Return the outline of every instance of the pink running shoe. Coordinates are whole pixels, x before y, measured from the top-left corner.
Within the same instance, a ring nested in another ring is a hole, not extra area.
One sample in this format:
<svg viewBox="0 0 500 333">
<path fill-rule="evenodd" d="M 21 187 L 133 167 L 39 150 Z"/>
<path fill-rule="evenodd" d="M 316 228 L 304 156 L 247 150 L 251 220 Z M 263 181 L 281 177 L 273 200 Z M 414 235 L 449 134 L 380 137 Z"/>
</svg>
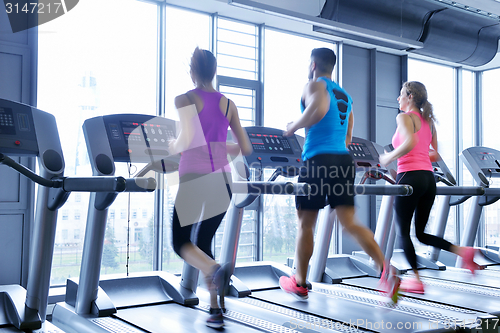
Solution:
<svg viewBox="0 0 500 333">
<path fill-rule="evenodd" d="M 474 258 L 477 251 L 477 249 L 470 247 L 465 247 L 461 254 L 462 260 L 462 267 L 470 270 L 473 275 L 474 275 L 476 270 L 480 270 L 482 266 L 480 266 L 474 262 Z"/>
<path fill-rule="evenodd" d="M 292 295 L 296 298 L 301 301 L 305 301 L 308 297 L 308 289 L 304 287 L 300 286 L 298 286 L 295 277 L 295 275 L 294 275 L 290 277 L 285 276 L 281 276 L 279 280 L 279 284 L 281 289 L 286 292 Z"/>
<path fill-rule="evenodd" d="M 424 287 L 423 283 L 415 278 L 408 278 L 410 279 L 405 279 L 401 282 L 400 289 L 402 291 L 419 294 L 424 294 Z"/>
<path fill-rule="evenodd" d="M 401 281 L 401 279 L 396 275 L 392 266 L 388 269 L 386 264 L 384 262 L 384 266 L 379 283 L 379 289 L 383 292 L 387 293 L 387 296 L 391 299 L 394 304 L 397 304 L 399 297 L 399 292 Z"/>
</svg>

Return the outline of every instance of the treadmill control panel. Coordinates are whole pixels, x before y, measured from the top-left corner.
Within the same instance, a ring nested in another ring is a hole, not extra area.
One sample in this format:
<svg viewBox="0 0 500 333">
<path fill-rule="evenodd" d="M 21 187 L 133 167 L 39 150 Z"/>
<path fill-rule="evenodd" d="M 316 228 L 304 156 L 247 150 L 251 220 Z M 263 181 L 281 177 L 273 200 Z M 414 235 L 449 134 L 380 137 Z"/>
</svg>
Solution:
<svg viewBox="0 0 500 333">
<path fill-rule="evenodd" d="M 376 143 L 363 139 L 357 137 L 353 137 L 350 144 L 348 145 L 348 149 L 350 154 L 354 160 L 357 168 L 365 168 L 378 169 L 382 167 L 379 163 L 379 156 L 380 152 L 384 152 L 383 147 L 376 144 Z"/>
<path fill-rule="evenodd" d="M 38 153 L 38 147 L 34 124 L 32 108 L 27 105 L 7 100 L 0 99 L 0 152 L 8 155 L 25 156 L 36 156 Z"/>
<path fill-rule="evenodd" d="M 124 140 L 130 145 L 138 145 L 161 146 L 167 144 L 168 140 L 175 139 L 175 130 L 164 124 L 147 122 L 145 123 L 141 123 L 130 121 L 122 121 L 120 124 L 110 123 L 109 126 L 110 133 L 113 140 L 121 140 L 121 135 L 123 135 Z"/>
<path fill-rule="evenodd" d="M 85 135 L 87 136 L 98 135 L 98 129 L 94 129 L 98 123 L 105 127 L 107 142 L 111 151 L 114 162 L 130 162 L 147 163 L 163 160 L 166 169 L 170 171 L 177 170 L 180 159 L 180 155 L 170 155 L 168 148 L 168 141 L 176 138 L 176 124 L 174 120 L 150 115 L 136 114 L 116 114 L 97 117 L 86 120 L 83 126 Z M 93 154 L 93 149 L 97 152 L 100 147 L 92 147 L 95 143 L 87 138 L 89 153 Z"/>
<path fill-rule="evenodd" d="M 389 166 L 381 166 L 379 162 L 379 156 L 384 153 L 384 147 L 374 142 L 357 137 L 353 137 L 350 144 L 348 145 L 348 149 L 354 161 L 358 172 L 363 172 L 371 178 L 379 179 L 378 177 L 382 175 L 389 175 L 393 180 L 396 179 L 397 171 L 396 172 L 397 166 L 396 162 L 392 162 Z M 392 149 L 392 145 L 385 148 L 389 151 Z"/>
<path fill-rule="evenodd" d="M 278 152 L 283 154 L 292 155 L 294 154 L 291 148 L 290 144 L 289 139 L 280 135 L 258 134 L 253 133 L 248 135 L 253 147 L 254 151 L 265 153 L 274 153 Z"/>
<path fill-rule="evenodd" d="M 13 112 L 11 108 L 1 107 L 0 108 L 0 133 L 5 134 L 14 134 L 16 133 L 14 125 L 13 116 Z"/>
<path fill-rule="evenodd" d="M 460 154 L 460 158 L 470 171 L 473 177 L 480 185 L 489 186 L 490 182 L 488 179 L 494 177 L 500 177 L 500 151 L 491 148 L 483 147 L 472 147 L 467 149 L 466 149 Z"/>
<path fill-rule="evenodd" d="M 300 168 L 302 165 L 302 150 L 296 136 L 286 137 L 283 136 L 283 130 L 265 127 L 252 126 L 245 128 L 253 148 L 253 153 L 245 158 L 250 168 L 263 168 L 294 167 Z"/>
<path fill-rule="evenodd" d="M 351 155 L 354 159 L 363 160 L 378 161 L 378 153 L 375 157 L 371 150 L 370 152 L 369 145 L 365 142 L 351 142 L 351 143 L 348 147 L 349 151 Z"/>
</svg>

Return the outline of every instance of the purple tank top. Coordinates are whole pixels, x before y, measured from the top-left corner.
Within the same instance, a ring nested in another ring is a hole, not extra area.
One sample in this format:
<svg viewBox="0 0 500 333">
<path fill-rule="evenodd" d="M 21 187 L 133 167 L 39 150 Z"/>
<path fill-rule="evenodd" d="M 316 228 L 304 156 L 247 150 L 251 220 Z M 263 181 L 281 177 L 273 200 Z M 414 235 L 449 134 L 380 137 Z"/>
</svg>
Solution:
<svg viewBox="0 0 500 333">
<path fill-rule="evenodd" d="M 198 117 L 192 118 L 192 125 L 195 129 L 195 133 L 192 141 L 188 149 L 182 153 L 179 168 L 179 177 L 189 173 L 204 174 L 215 172 L 231 172 L 227 157 L 226 143 L 229 122 L 226 116 L 220 110 L 219 104 L 222 94 L 218 92 L 207 92 L 200 89 L 191 90 L 203 100 L 203 109 L 198 113 Z"/>
</svg>

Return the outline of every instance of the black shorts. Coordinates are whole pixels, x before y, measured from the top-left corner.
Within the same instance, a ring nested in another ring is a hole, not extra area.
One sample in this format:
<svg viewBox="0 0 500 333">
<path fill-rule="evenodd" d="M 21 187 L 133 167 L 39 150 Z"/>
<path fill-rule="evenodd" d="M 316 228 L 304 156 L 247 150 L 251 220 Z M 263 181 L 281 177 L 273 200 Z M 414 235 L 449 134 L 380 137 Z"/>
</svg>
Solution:
<svg viewBox="0 0 500 333">
<path fill-rule="evenodd" d="M 296 208 L 299 210 L 318 210 L 324 208 L 328 202 L 332 208 L 341 205 L 354 206 L 354 181 L 356 174 L 354 162 L 350 154 L 321 154 L 308 159 L 300 169 L 298 182 L 304 182 L 310 184 L 311 188 L 310 196 L 296 196 Z"/>
</svg>

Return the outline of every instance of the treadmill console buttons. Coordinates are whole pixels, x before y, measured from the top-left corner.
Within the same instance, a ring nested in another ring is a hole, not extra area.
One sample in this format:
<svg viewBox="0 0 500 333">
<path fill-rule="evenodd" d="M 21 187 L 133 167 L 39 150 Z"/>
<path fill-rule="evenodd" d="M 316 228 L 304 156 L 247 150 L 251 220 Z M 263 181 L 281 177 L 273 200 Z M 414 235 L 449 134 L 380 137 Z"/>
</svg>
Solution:
<svg viewBox="0 0 500 333">
<path fill-rule="evenodd" d="M 13 119 L 13 113 L 11 108 L 4 108 L 0 107 L 0 134 L 16 135 Z M 28 120 L 23 118 L 25 122 L 18 124 L 21 126 L 25 123 L 26 129 L 22 127 L 20 127 L 20 130 L 28 130 L 29 129 Z M 27 118 L 27 115 L 23 115 L 26 116 Z"/>
</svg>

